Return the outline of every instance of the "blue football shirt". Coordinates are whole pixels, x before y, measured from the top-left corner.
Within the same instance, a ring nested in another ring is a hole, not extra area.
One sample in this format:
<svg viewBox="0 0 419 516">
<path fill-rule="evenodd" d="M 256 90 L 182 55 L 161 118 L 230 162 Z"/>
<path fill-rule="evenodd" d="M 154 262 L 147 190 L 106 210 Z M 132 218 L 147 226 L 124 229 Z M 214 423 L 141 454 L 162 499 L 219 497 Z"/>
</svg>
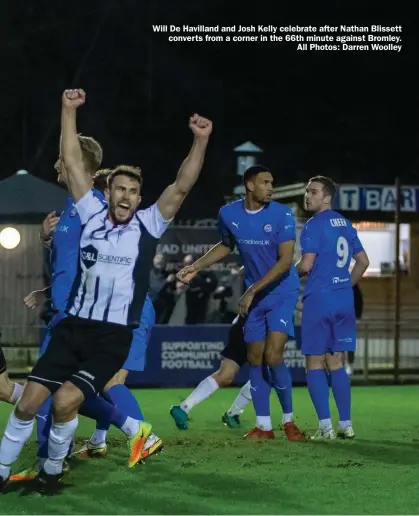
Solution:
<svg viewBox="0 0 419 516">
<path fill-rule="evenodd" d="M 302 231 L 300 239 L 302 254 L 313 253 L 317 255 L 307 281 L 303 296 L 304 298 L 313 293 L 333 291 L 352 288 L 349 266 L 353 255 L 363 251 L 363 247 L 351 222 L 340 214 L 332 210 L 324 210 L 307 221 Z"/>
<path fill-rule="evenodd" d="M 272 201 L 256 212 L 250 212 L 245 209 L 244 200 L 239 200 L 222 207 L 219 213 L 219 229 L 223 244 L 229 246 L 232 250 L 236 245 L 244 267 L 244 277 L 247 288 L 264 277 L 279 259 L 278 248 L 279 244 L 296 239 L 295 220 L 289 207 L 285 205 Z M 281 294 L 295 291 L 299 289 L 299 279 L 294 264 L 290 269 L 274 282 L 267 286 L 261 294 Z"/>
<path fill-rule="evenodd" d="M 51 258 L 52 277 L 51 292 L 51 298 L 53 309 L 61 312 L 65 311 L 72 286 L 78 270 L 80 236 L 81 232 L 81 221 L 74 204 L 72 196 L 68 197 L 66 206 L 60 216 L 60 219 L 52 235 Z M 101 202 L 105 203 L 104 195 L 98 190 L 94 190 L 94 194 Z"/>
</svg>

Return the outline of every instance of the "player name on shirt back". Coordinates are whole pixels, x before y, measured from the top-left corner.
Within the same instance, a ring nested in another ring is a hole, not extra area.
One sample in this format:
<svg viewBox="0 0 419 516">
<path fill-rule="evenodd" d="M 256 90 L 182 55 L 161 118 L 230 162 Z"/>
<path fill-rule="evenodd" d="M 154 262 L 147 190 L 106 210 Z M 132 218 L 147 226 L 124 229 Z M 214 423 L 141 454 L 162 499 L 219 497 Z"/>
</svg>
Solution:
<svg viewBox="0 0 419 516">
<path fill-rule="evenodd" d="M 343 218 L 334 218 L 329 220 L 332 227 L 347 227 L 347 223 L 345 219 Z"/>
</svg>

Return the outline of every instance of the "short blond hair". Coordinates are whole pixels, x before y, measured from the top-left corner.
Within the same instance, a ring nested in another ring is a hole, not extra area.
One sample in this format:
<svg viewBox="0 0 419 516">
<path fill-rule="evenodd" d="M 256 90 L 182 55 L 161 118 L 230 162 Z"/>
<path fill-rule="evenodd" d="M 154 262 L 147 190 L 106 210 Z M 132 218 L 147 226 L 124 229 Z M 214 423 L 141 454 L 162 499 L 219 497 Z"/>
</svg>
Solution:
<svg viewBox="0 0 419 516">
<path fill-rule="evenodd" d="M 92 175 L 100 168 L 102 162 L 103 156 L 103 151 L 101 146 L 94 138 L 85 136 L 79 134 L 78 137 L 83 156 L 83 160 L 86 168 L 86 172 Z"/>
<path fill-rule="evenodd" d="M 101 169 L 97 171 L 96 171 L 94 175 L 93 176 L 93 187 L 98 190 L 99 190 L 103 193 L 106 188 L 107 188 L 108 184 L 108 177 L 112 171 L 111 169 Z"/>
<path fill-rule="evenodd" d="M 115 177 L 122 175 L 129 177 L 134 180 L 138 181 L 140 188 L 142 185 L 143 180 L 141 168 L 127 165 L 119 165 L 114 168 L 108 176 L 108 187 L 111 188 L 112 183 Z"/>
</svg>

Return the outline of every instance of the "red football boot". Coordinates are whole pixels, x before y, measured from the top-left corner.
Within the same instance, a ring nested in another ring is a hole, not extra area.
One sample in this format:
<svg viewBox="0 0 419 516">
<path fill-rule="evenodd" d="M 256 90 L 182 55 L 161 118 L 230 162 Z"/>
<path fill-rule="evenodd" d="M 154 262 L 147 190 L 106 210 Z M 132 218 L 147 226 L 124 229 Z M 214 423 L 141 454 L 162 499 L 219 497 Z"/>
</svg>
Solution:
<svg viewBox="0 0 419 516">
<path fill-rule="evenodd" d="M 292 421 L 282 425 L 282 429 L 283 429 L 289 441 L 304 441 L 305 439 L 304 433 L 300 431 L 296 425 L 293 421 Z"/>
</svg>

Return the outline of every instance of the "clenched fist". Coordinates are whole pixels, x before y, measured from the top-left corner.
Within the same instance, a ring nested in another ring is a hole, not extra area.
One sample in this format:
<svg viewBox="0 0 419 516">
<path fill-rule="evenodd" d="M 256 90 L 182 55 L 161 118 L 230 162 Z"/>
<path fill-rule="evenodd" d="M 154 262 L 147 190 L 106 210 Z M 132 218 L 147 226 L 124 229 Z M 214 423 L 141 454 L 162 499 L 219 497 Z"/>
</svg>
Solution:
<svg viewBox="0 0 419 516">
<path fill-rule="evenodd" d="M 40 234 L 40 238 L 42 242 L 47 242 L 52 238 L 52 234 L 56 227 L 60 219 L 60 218 L 55 211 L 50 213 L 49 213 L 42 223 Z"/>
<path fill-rule="evenodd" d="M 23 301 L 27 308 L 33 309 L 33 310 L 40 306 L 44 302 L 46 298 L 46 294 L 45 290 L 38 290 L 32 292 L 28 295 L 25 297 Z"/>
<path fill-rule="evenodd" d="M 62 96 L 62 103 L 63 107 L 69 108 L 73 108 L 75 109 L 84 104 L 86 100 L 86 93 L 81 89 L 75 89 L 71 90 L 65 90 Z"/>
<path fill-rule="evenodd" d="M 189 126 L 193 132 L 194 136 L 202 138 L 208 138 L 212 131 L 212 123 L 209 119 L 202 117 L 195 113 L 189 120 Z"/>
</svg>

